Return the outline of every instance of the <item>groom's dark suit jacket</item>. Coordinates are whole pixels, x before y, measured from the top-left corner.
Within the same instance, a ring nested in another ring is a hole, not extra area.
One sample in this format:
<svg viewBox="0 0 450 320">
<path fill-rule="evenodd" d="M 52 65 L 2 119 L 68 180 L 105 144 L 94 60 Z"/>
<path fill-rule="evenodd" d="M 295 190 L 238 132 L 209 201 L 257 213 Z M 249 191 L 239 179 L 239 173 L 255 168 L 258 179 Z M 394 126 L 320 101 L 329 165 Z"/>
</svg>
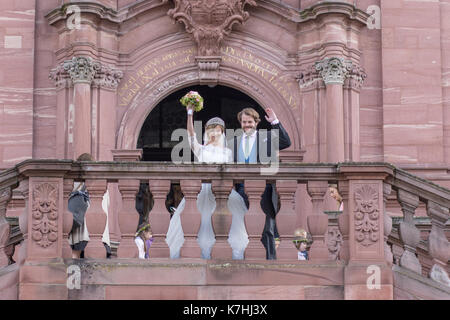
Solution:
<svg viewBox="0 0 450 320">
<path fill-rule="evenodd" d="M 280 121 L 277 125 L 272 125 L 272 129 L 278 129 L 279 135 L 279 150 L 283 150 L 291 146 L 291 142 L 289 136 L 287 132 L 282 125 Z M 238 158 L 238 154 L 242 139 L 242 135 L 234 136 L 233 147 L 233 152 L 234 162 L 236 163 Z M 272 146 L 271 141 L 272 135 L 268 131 L 267 138 L 267 156 L 270 157 L 271 155 Z M 260 138 L 259 131 L 257 131 L 256 141 L 255 141 L 257 149 L 257 163 L 260 163 L 259 150 L 259 142 Z M 228 143 L 229 146 L 232 143 Z"/>
</svg>

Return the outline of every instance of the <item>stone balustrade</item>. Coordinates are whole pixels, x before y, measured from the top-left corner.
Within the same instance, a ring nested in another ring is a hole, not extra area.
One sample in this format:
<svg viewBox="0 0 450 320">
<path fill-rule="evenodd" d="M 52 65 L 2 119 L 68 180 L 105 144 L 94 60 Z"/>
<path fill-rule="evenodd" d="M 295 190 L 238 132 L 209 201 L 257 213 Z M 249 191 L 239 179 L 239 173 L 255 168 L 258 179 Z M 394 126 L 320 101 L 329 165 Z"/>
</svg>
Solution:
<svg viewBox="0 0 450 320">
<path fill-rule="evenodd" d="M 67 235 L 70 230 L 72 216 L 67 209 L 67 200 L 74 181 L 84 181 L 91 195 L 91 206 L 86 216 L 91 239 L 85 253 L 87 258 L 99 258 L 105 253 L 100 239 L 106 223 L 106 215 L 101 206 L 103 194 L 109 189 L 112 204 L 121 204 L 109 213 L 110 226 L 118 225 L 118 229 L 111 233 L 112 238 L 116 235 L 119 242 L 118 258 L 135 258 L 137 252 L 134 242 L 134 235 L 140 218 L 134 206 L 140 183 L 148 183 L 154 203 L 149 215 L 149 220 L 153 227 L 154 241 L 151 258 L 170 258 L 165 238 L 171 216 L 163 203 L 172 183 L 179 184 L 187 203 L 181 218 L 185 239 L 180 258 L 200 258 L 200 249 L 196 240 L 201 218 L 196 205 L 196 198 L 202 183 L 211 183 L 218 204 L 212 220 L 216 235 L 216 244 L 212 251 L 212 259 L 231 259 L 231 251 L 226 242 L 231 216 L 226 207 L 226 200 L 234 183 L 244 183 L 251 205 L 244 219 L 250 241 L 245 253 L 245 260 L 259 259 L 265 261 L 265 251 L 259 239 L 266 219 L 259 203 L 266 183 L 275 184 L 280 198 L 280 211 L 277 216 L 277 223 L 282 243 L 277 251 L 278 260 L 296 260 L 296 250 L 292 243 L 294 230 L 298 225 L 300 212 L 307 215 L 307 227 L 314 241 L 310 249 L 310 259 L 314 262 L 341 260 L 348 264 L 346 277 L 351 278 L 360 265 L 375 264 L 388 269 L 393 263 L 416 273 L 426 275 L 441 283 L 448 279 L 450 248 L 445 230 L 449 218 L 450 194 L 449 190 L 417 177 L 386 163 L 351 163 L 325 164 L 281 163 L 276 176 L 261 170 L 262 166 L 230 164 L 225 165 L 130 162 L 79 162 L 68 160 L 29 160 L 0 173 L 0 267 L 6 266 L 10 260 L 8 253 L 10 227 L 6 219 L 7 206 L 14 188 L 21 191 L 26 203 L 24 213 L 20 215 L 21 243 L 18 249 L 16 262 L 70 258 L 70 249 L 67 244 Z M 330 183 L 337 183 L 344 202 L 344 211 L 324 214 L 323 207 L 324 196 Z M 425 203 L 431 227 L 430 234 L 423 239 L 415 223 L 415 211 L 420 202 Z M 386 198 L 394 192 L 404 215 L 397 228 L 392 228 L 392 220 L 385 210 Z M 311 213 L 296 207 L 295 198 L 300 184 L 304 184 L 311 199 Z M 424 274 L 423 260 L 427 263 Z"/>
</svg>

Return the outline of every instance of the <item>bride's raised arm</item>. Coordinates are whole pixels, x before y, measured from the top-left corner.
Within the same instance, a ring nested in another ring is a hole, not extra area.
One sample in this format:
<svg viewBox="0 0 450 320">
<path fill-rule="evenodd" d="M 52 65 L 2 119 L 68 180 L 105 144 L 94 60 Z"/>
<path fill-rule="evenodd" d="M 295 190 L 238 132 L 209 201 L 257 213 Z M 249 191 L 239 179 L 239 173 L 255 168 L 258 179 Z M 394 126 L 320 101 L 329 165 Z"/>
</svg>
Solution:
<svg viewBox="0 0 450 320">
<path fill-rule="evenodd" d="M 190 146 L 194 153 L 196 157 L 200 159 L 201 150 L 202 150 L 201 146 L 198 142 L 195 133 L 193 121 L 193 116 L 194 108 L 192 105 L 188 105 L 187 108 L 187 127 L 189 142 Z"/>
</svg>

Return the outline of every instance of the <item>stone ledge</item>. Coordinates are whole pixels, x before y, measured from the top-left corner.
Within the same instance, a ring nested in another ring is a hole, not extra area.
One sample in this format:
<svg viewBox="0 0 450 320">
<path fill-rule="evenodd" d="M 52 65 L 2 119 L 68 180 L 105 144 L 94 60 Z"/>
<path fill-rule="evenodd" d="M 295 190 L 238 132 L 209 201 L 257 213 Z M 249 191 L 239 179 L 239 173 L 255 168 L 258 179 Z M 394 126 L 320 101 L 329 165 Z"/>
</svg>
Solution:
<svg viewBox="0 0 450 320">
<path fill-rule="evenodd" d="M 450 300 L 450 288 L 443 285 L 431 279 L 427 278 L 401 267 L 394 265 L 392 269 L 393 269 L 394 282 L 394 293 L 396 289 L 406 293 L 410 298 L 414 297 L 418 299 L 427 299 Z M 395 294 L 393 299 L 396 299 Z"/>
</svg>

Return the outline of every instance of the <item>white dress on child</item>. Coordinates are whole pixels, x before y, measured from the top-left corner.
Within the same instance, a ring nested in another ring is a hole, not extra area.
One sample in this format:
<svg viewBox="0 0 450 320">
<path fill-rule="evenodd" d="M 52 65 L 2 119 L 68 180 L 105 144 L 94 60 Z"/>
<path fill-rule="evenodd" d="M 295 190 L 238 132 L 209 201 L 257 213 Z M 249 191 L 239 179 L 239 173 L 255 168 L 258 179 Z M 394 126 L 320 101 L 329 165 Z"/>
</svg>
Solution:
<svg viewBox="0 0 450 320">
<path fill-rule="evenodd" d="M 201 249 L 203 259 L 211 259 L 211 252 L 212 248 L 215 243 L 215 237 L 212 225 L 211 218 L 215 210 L 216 204 L 215 198 L 210 183 L 202 183 L 201 190 L 197 198 L 197 207 L 201 215 L 201 223 L 198 235 L 197 240 Z M 232 188 L 227 204 L 229 209 L 232 214 L 232 223 L 230 229 L 228 241 L 232 249 L 233 259 L 243 259 L 245 249 L 249 243 L 244 221 L 244 216 L 247 210 L 245 203 L 241 196 Z M 206 145 L 200 145 L 195 136 L 189 136 L 189 142 L 192 149 L 199 162 L 210 163 L 224 163 L 233 161 L 232 152 L 229 148 L 213 146 L 212 144 Z M 169 228 L 166 237 L 166 242 L 170 249 L 170 256 L 172 259 L 180 257 L 180 250 L 184 242 L 184 234 L 182 228 L 180 216 L 185 208 L 185 199 L 183 198 L 173 215 L 170 221 Z M 224 141 L 223 134 L 220 140 Z"/>
</svg>

